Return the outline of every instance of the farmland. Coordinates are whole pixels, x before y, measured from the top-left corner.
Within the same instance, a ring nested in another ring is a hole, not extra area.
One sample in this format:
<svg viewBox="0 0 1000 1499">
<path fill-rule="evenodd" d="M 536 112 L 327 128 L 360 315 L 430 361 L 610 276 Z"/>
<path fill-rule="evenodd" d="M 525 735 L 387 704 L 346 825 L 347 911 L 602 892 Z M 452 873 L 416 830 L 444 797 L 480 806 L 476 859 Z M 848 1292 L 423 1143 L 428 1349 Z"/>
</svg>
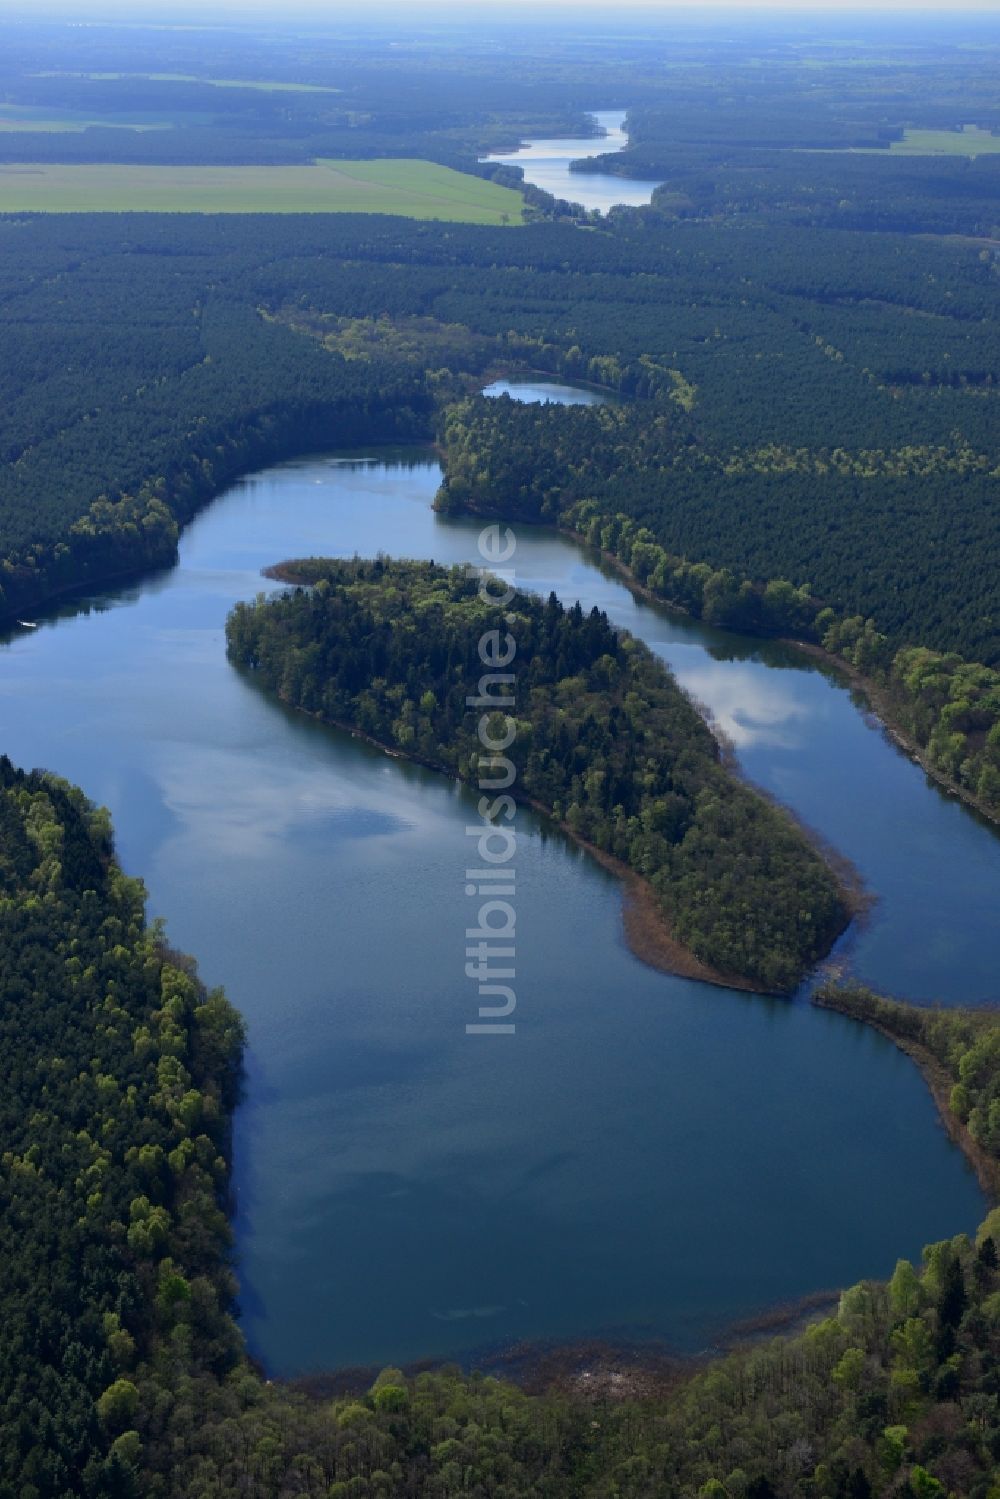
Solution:
<svg viewBox="0 0 1000 1499">
<path fill-rule="evenodd" d="M 254 89 L 267 92 L 334 93 L 341 91 L 331 87 L 298 82 L 220 78 L 204 78 L 193 74 L 164 72 L 160 73 L 138 74 L 115 72 L 93 72 L 77 74 L 63 74 L 53 71 L 46 71 L 34 75 L 38 77 L 79 77 L 101 82 L 139 80 L 154 82 L 198 83 L 223 88 Z"/>
<path fill-rule="evenodd" d="M 378 213 L 483 224 L 522 223 L 522 201 L 519 193 L 466 173 L 417 159 L 384 159 L 369 161 L 320 160 L 308 166 L 156 166 L 151 168 L 116 164 L 13 164 L 0 167 L 0 212 L 196 212 L 263 213 L 340 212 Z"/>
<path fill-rule="evenodd" d="M 973 156 L 1000 152 L 1000 136 L 972 125 L 967 125 L 960 131 L 935 129 L 905 129 L 902 140 L 893 142 L 890 148 L 894 154 L 941 154 Z"/>
</svg>

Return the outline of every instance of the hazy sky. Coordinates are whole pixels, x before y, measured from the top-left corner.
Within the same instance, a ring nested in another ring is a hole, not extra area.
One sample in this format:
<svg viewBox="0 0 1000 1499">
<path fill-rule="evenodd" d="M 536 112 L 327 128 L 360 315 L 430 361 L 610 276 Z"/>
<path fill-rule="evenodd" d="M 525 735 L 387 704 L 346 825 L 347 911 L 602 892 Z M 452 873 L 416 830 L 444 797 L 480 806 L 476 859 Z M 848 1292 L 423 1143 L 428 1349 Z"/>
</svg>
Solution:
<svg viewBox="0 0 1000 1499">
<path fill-rule="evenodd" d="M 631 14 L 694 15 L 707 9 L 746 16 L 779 11 L 815 15 L 826 12 L 833 16 L 851 13 L 938 13 L 943 17 L 964 13 L 994 14 L 1000 17 L 1000 0 L 959 0 L 956 5 L 937 0 L 767 0 L 700 0 L 696 8 L 687 0 L 631 0 L 609 6 L 608 0 L 494 0 L 380 0 L 240 0 L 38 0 L 29 6 L 18 0 L 0 0 L 0 19 L 44 13 L 82 19 L 114 18 L 137 21 L 198 16 L 203 22 L 222 16 L 236 20 L 241 15 L 258 20 L 264 16 L 287 20 L 299 14 L 356 24 L 366 16 L 383 19 L 390 14 L 409 18 L 416 24 L 432 22 L 436 16 L 451 16 L 471 22 L 481 17 L 484 21 L 519 10 L 538 17 L 559 10 L 603 12 L 609 26 Z"/>
<path fill-rule="evenodd" d="M 656 22 L 684 27 L 724 25 L 727 14 L 742 34 L 758 18 L 762 24 L 783 20 L 821 26 L 825 15 L 833 33 L 844 36 L 844 26 L 857 27 L 850 35 L 861 41 L 870 31 L 878 31 L 881 17 L 890 28 L 888 40 L 896 39 L 910 14 L 926 42 L 928 29 L 965 27 L 966 35 L 993 43 L 995 19 L 1000 40 L 1000 0 L 839 0 L 698 0 L 694 6 L 690 0 L 0 0 L 0 22 L 64 19 L 80 24 L 180 25 L 186 27 L 241 26 L 259 27 L 328 24 L 332 34 L 341 28 L 356 35 L 369 26 L 374 34 L 396 25 L 415 34 L 432 32 L 442 24 L 454 23 L 495 28 L 497 33 L 523 26 L 526 32 L 555 24 L 572 14 L 579 30 L 587 29 L 592 17 L 601 32 L 623 34 Z"/>
</svg>

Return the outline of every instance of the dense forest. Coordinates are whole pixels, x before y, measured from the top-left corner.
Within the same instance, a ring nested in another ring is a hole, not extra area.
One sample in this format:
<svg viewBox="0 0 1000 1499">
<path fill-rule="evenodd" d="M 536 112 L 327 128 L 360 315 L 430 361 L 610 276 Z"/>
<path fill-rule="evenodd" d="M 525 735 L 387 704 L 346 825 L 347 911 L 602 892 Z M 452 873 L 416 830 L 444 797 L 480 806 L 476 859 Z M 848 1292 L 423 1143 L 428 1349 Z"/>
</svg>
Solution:
<svg viewBox="0 0 1000 1499">
<path fill-rule="evenodd" d="M 205 994 L 188 961 L 165 947 L 162 932 L 145 924 L 143 889 L 114 864 L 107 818 L 62 781 L 0 762 L 0 1021 L 5 1068 L 0 1276 L 0 1493 L 13 1499 L 204 1499 L 204 1495 L 372 1499 L 406 1496 L 578 1499 L 764 1499 L 768 1496 L 861 1499 L 868 1495 L 990 1499 L 1000 1468 L 997 1373 L 1000 1348 L 1000 1222 L 993 1212 L 974 1243 L 962 1236 L 926 1249 L 922 1268 L 901 1260 L 887 1285 L 866 1283 L 844 1292 L 836 1313 L 798 1336 L 751 1346 L 707 1365 L 677 1365 L 650 1387 L 628 1361 L 590 1396 L 578 1378 L 532 1395 L 499 1378 L 450 1368 L 407 1374 L 389 1368 L 331 1399 L 264 1380 L 248 1361 L 232 1313 L 234 1289 L 225 1206 L 230 1111 L 237 1091 L 241 1036 L 238 1018 L 220 993 Z M 997 1154 L 997 1017 L 915 1012 L 893 1004 L 894 1024 L 929 1036 L 954 1084 L 953 1106 L 993 1157 Z M 567 642 L 600 626 L 561 619 Z"/>
<path fill-rule="evenodd" d="M 821 230 L 690 224 L 645 228 L 627 222 L 585 232 L 570 223 L 539 223 L 514 232 L 420 224 L 358 216 L 207 219 L 184 215 L 84 216 L 0 218 L 0 289 L 4 334 L 14 350 L 33 339 L 3 439 L 6 484 L 27 485 L 25 450 L 118 407 L 150 399 L 149 386 L 171 387 L 208 358 L 218 389 L 198 392 L 222 418 L 243 415 L 220 383 L 230 379 L 243 397 L 266 405 L 289 383 L 288 360 L 303 360 L 288 399 L 295 400 L 306 371 L 313 383 L 324 379 L 313 350 L 293 354 L 252 327 L 262 308 L 297 308 L 340 317 L 430 317 L 494 341 L 499 355 L 643 395 L 667 386 L 673 369 L 689 392 L 687 408 L 674 401 L 670 412 L 709 463 L 766 489 L 769 477 L 801 473 L 818 492 L 844 478 L 864 481 L 866 502 L 876 519 L 898 502 L 892 479 L 962 478 L 955 502 L 971 510 L 997 464 L 991 393 L 999 377 L 995 271 L 989 253 L 975 247 Z M 84 463 L 90 483 L 136 484 L 135 472 L 116 473 L 114 449 L 100 471 L 107 433 L 98 429 L 72 457 Z M 94 364 L 112 382 L 102 403 L 78 376 Z M 275 381 L 244 388 L 256 345 L 260 367 L 275 364 Z M 162 433 L 183 455 L 188 431 L 183 400 L 177 426 Z M 750 562 L 761 543 L 750 513 L 743 522 Z M 808 529 L 800 498 L 790 494 L 785 510 Z M 969 650 L 976 638 L 967 630 L 947 644 Z M 97 343 L 99 327 L 110 330 L 107 349 Z"/>
<path fill-rule="evenodd" d="M 830 22 L 828 31 L 765 20 L 662 31 L 622 11 L 614 39 L 539 19 L 532 28 L 498 17 L 490 41 L 427 17 L 401 45 L 396 20 L 227 28 L 0 21 L 0 159 L 6 171 L 80 162 L 278 167 L 327 157 L 419 157 L 517 186 L 521 168 L 479 159 L 531 136 L 598 137 L 589 110 L 628 105 L 630 146 L 600 167 L 661 182 L 650 207 L 598 214 L 527 188 L 528 224 L 499 230 L 362 215 L 0 214 L 0 624 L 43 608 L 58 594 L 172 562 L 180 526 L 240 472 L 313 448 L 436 439 L 445 469 L 440 504 L 564 527 L 600 549 L 652 593 L 719 626 L 804 640 L 846 663 L 931 767 L 996 816 L 1000 809 L 1000 452 L 994 406 L 1000 395 L 997 35 L 982 19 Z M 144 889 L 116 864 L 108 816 L 56 776 L 0 765 L 0 1499 L 375 1499 L 462 1494 L 478 1499 L 995 1499 L 1000 1492 L 1000 1216 L 843 1295 L 835 1313 L 798 1334 L 646 1377 L 626 1358 L 608 1381 L 569 1377 L 541 1393 L 455 1368 L 360 1373 L 316 1391 L 266 1380 L 242 1345 L 228 1211 L 230 1122 L 240 1087 L 241 1020 L 146 916 Z M 676 936 L 717 968 L 786 990 L 828 945 L 847 916 L 834 878 L 791 821 L 729 773 L 699 715 L 645 649 L 597 614 L 517 595 L 518 789 L 650 883 Z M 297 563 L 312 587 L 237 609 L 229 628 L 231 654 L 285 699 L 466 778 L 477 770 L 475 724 L 464 701 L 490 611 L 464 576 L 410 563 Z M 1000 1027 L 995 1012 L 920 1010 L 859 990 L 823 988 L 817 1000 L 892 1035 L 920 1064 L 952 1132 L 994 1188 L 1000 1172 Z M 602 409 L 529 408 L 476 394 L 487 376 L 534 372 L 590 381 L 620 398 Z"/>
<path fill-rule="evenodd" d="M 204 283 L 175 275 L 166 264 L 152 282 L 142 275 L 143 296 L 132 302 L 133 285 L 99 264 L 83 275 L 77 307 L 67 308 L 65 253 L 34 262 L 38 289 L 26 302 L 8 285 L 4 367 L 0 379 L 5 399 L 0 434 L 2 447 L 0 609 L 20 613 L 63 590 L 173 561 L 179 526 L 228 481 L 257 464 L 323 445 L 424 435 L 432 403 L 422 377 L 377 365 L 362 371 L 231 301 L 204 305 Z M 8 246 L 11 261 L 20 262 L 21 241 Z"/>
<path fill-rule="evenodd" d="M 278 575 L 315 586 L 236 607 L 226 627 L 230 656 L 283 700 L 469 780 L 495 775 L 479 740 L 479 716 L 465 701 L 484 674 L 479 641 L 490 630 L 516 648 L 517 703 L 510 713 L 486 710 L 494 740 L 517 730 L 509 751 L 511 795 L 539 804 L 577 835 L 622 861 L 651 883 L 673 936 L 715 971 L 771 990 L 790 991 L 845 926 L 849 915 L 835 878 L 790 819 L 724 769 L 710 731 L 662 664 L 638 640 L 613 630 L 604 614 L 521 593 L 505 608 L 484 602 L 475 573 L 420 563 L 313 560 L 283 564 Z"/>
<path fill-rule="evenodd" d="M 240 468 L 314 445 L 433 434 L 437 422 L 451 434 L 449 484 L 460 499 L 462 447 L 501 501 L 510 501 L 511 471 L 539 475 L 517 510 L 546 519 L 577 499 L 595 499 L 606 521 L 625 513 L 671 553 L 759 584 L 782 576 L 845 615 L 869 616 L 896 644 L 922 645 L 992 666 L 998 660 L 994 478 L 1000 462 L 991 410 L 1000 369 L 994 264 L 980 249 L 885 236 L 697 224 L 647 229 L 624 223 L 595 231 L 557 222 L 499 231 L 349 216 L 273 218 L 88 215 L 0 219 L 0 322 L 9 351 L 0 437 L 0 545 L 7 612 L 67 584 L 167 557 L 171 529 Z M 455 386 L 439 374 L 484 370 L 492 353 L 497 365 L 548 370 L 609 385 L 631 399 L 618 413 L 476 407 L 449 414 Z M 308 336 L 324 321 L 371 324 L 364 351 Z M 392 328 L 412 336 L 402 352 Z"/>
<path fill-rule="evenodd" d="M 14 1497 L 137 1493 L 130 1475 L 141 1460 L 142 1442 L 155 1427 L 157 1402 L 174 1383 L 177 1362 L 218 1375 L 231 1365 L 240 1345 L 230 1315 L 236 1284 L 228 1261 L 231 1235 L 225 1210 L 230 1114 L 235 1102 L 242 1040 L 239 1019 L 220 993 L 205 993 L 189 961 L 169 952 L 158 929 L 146 925 L 142 884 L 126 878 L 113 860 L 107 814 L 89 807 L 77 791 L 50 775 L 21 773 L 0 758 L 0 1050 L 4 1066 L 0 1166 L 0 1492 Z"/>
</svg>

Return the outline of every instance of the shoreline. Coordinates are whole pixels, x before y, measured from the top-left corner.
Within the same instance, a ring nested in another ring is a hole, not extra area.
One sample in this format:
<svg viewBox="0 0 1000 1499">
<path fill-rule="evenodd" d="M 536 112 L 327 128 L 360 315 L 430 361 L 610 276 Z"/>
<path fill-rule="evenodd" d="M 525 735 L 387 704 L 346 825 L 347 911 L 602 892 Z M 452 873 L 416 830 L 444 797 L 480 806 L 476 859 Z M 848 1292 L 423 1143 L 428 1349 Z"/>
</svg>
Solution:
<svg viewBox="0 0 1000 1499">
<path fill-rule="evenodd" d="M 891 694 L 872 679 L 865 676 L 849 663 L 816 643 L 781 637 L 780 643 L 819 661 L 838 674 L 865 699 L 866 709 L 893 744 L 924 771 L 927 777 L 953 798 L 961 802 L 995 828 L 1000 828 L 1000 812 L 986 806 L 970 791 L 929 761 L 924 750 L 893 718 Z"/>
<path fill-rule="evenodd" d="M 700 1350 L 689 1352 L 676 1350 L 664 1336 L 654 1333 L 586 1333 L 570 1338 L 521 1338 L 408 1361 L 401 1369 L 409 1377 L 455 1365 L 512 1383 L 531 1395 L 554 1391 L 596 1402 L 644 1400 L 672 1390 L 731 1354 L 773 1339 L 799 1336 L 811 1323 L 835 1312 L 841 1290 L 817 1290 L 788 1301 L 774 1303 L 720 1327 Z M 380 1364 L 344 1366 L 312 1371 L 278 1381 L 314 1400 L 365 1394 L 380 1371 Z"/>
<path fill-rule="evenodd" d="M 622 893 L 622 932 L 627 947 L 636 959 L 656 971 L 736 991 L 776 997 L 787 998 L 788 992 L 770 989 L 754 980 L 723 973 L 706 964 L 674 937 L 651 884 L 617 857 L 599 848 L 577 834 L 565 823 L 554 823 L 572 842 L 583 849 L 599 864 L 618 879 Z M 552 813 L 541 804 L 526 799 L 526 803 L 553 822 Z"/>
<path fill-rule="evenodd" d="M 536 812 L 619 881 L 622 893 L 622 930 L 627 947 L 635 958 L 661 973 L 702 982 L 720 988 L 775 997 L 787 997 L 792 991 L 775 990 L 743 975 L 725 973 L 706 963 L 674 936 L 651 883 L 615 856 L 575 832 L 567 822 L 557 820 L 543 802 L 513 790 L 514 800 Z M 332 719 L 323 714 L 295 706 L 279 693 L 273 695 L 288 711 L 302 714 L 368 744 L 389 757 L 426 768 L 463 785 L 472 785 L 444 763 L 403 751 L 345 721 Z M 309 587 L 280 563 L 263 570 L 263 577 L 292 586 Z M 850 916 L 847 926 L 854 919 L 855 909 L 848 901 Z"/>
<path fill-rule="evenodd" d="M 5 632 L 23 629 L 21 615 L 40 614 L 42 618 L 32 621 L 36 625 L 46 622 L 56 608 L 75 598 L 83 599 L 92 594 L 96 596 L 109 589 L 130 584 L 138 584 L 176 566 L 178 560 L 176 550 L 173 558 L 165 562 L 144 564 L 117 569 L 51 590 L 30 605 L 22 604 L 0 609 L 0 631 Z"/>
<path fill-rule="evenodd" d="M 801 820 L 784 802 L 749 778 L 739 766 L 733 748 L 704 708 L 695 698 L 688 695 L 694 707 L 708 727 L 718 746 L 722 764 L 792 823 L 834 873 L 850 918 L 834 939 L 838 940 L 855 921 L 863 920 L 878 898 L 867 891 L 862 876 L 849 859 L 820 834 Z M 599 556 L 620 578 L 633 595 L 679 618 L 702 624 L 690 611 L 663 598 L 638 580 L 630 568 L 613 554 L 594 546 L 580 533 L 569 527 L 515 519 L 510 521 L 495 517 L 499 524 L 526 524 L 537 529 L 552 531 L 578 545 L 582 551 Z M 783 637 L 744 635 L 749 639 L 769 640 L 793 650 L 808 649 L 804 644 Z M 440 513 L 463 514 L 489 518 L 489 512 L 463 506 L 461 511 Z M 817 647 L 817 651 L 833 665 L 837 665 L 837 659 Z M 717 626 L 722 633 L 734 635 L 740 633 Z M 436 448 L 444 461 L 443 450 Z"/>
<path fill-rule="evenodd" d="M 591 858 L 619 881 L 622 893 L 622 931 L 626 945 L 636 959 L 659 972 L 735 991 L 787 998 L 790 992 L 771 989 L 756 981 L 742 976 L 727 974 L 706 963 L 674 937 L 651 883 L 614 855 L 600 848 L 578 834 L 565 822 L 557 821 L 549 809 L 534 799 L 522 796 L 517 799 L 558 827 L 571 843 L 584 850 Z"/>
<path fill-rule="evenodd" d="M 987 808 L 975 795 L 929 761 L 923 749 L 893 718 L 891 694 L 848 662 L 818 644 L 791 637 L 732 631 L 723 626 L 711 626 L 725 633 L 763 641 L 771 641 L 816 660 L 838 674 L 864 697 L 867 710 L 897 748 L 921 768 L 933 782 L 995 827 L 1000 828 L 1000 812 Z M 679 617 L 700 622 L 691 612 L 659 595 L 636 578 L 630 567 L 610 552 L 593 546 L 582 534 L 569 527 L 555 526 L 557 532 L 597 555 L 618 575 L 633 594 Z"/>
<path fill-rule="evenodd" d="M 372 449 L 419 448 L 438 454 L 438 445 L 431 434 L 424 437 L 377 437 L 359 443 L 356 448 L 342 446 L 293 448 L 281 456 L 251 461 L 240 467 L 208 494 L 197 499 L 183 517 L 171 514 L 177 529 L 177 540 L 171 558 L 154 561 L 144 561 L 90 573 L 79 579 L 48 588 L 35 599 L 12 604 L 0 603 L 0 633 L 15 629 L 23 616 L 40 616 L 33 622 L 42 623 L 63 601 L 100 593 L 121 585 L 140 584 L 178 566 L 180 540 L 192 524 L 225 493 L 241 482 L 269 469 L 327 456 L 367 452 Z"/>
<path fill-rule="evenodd" d="M 576 833 L 565 823 L 557 821 L 543 804 L 521 794 L 512 793 L 519 804 L 542 816 L 571 842 L 617 878 L 621 886 L 623 934 L 627 948 L 637 960 L 666 975 L 690 979 L 724 989 L 787 999 L 791 991 L 774 991 L 744 976 L 726 974 L 706 964 L 674 937 L 649 882 L 612 855 L 598 848 Z M 276 698 L 287 711 L 300 714 L 366 743 L 390 758 L 417 765 L 465 786 L 472 785 L 449 767 L 420 756 L 407 754 L 346 722 L 329 718 L 319 713 L 297 707 L 277 693 Z"/>
<path fill-rule="evenodd" d="M 930 1050 L 917 1041 L 898 1035 L 877 1019 L 854 1014 L 850 1009 L 837 1003 L 835 994 L 827 996 L 815 992 L 810 998 L 810 1003 L 817 1008 L 828 1010 L 879 1032 L 913 1061 L 922 1076 L 935 1105 L 940 1122 L 951 1140 L 959 1148 L 974 1172 L 991 1208 L 1000 1202 L 1000 1164 L 973 1137 L 964 1123 L 950 1109 L 950 1096 L 954 1081 Z"/>
<path fill-rule="evenodd" d="M 867 677 L 848 662 L 818 644 L 791 637 L 730 630 L 725 625 L 710 626 L 724 634 L 778 644 L 819 662 L 840 676 L 864 697 L 867 710 L 897 748 L 921 768 L 936 785 L 981 817 L 994 828 L 1000 828 L 1000 812 L 987 807 L 970 791 L 931 763 L 922 748 L 894 719 L 891 695 L 871 678 Z M 629 566 L 612 553 L 590 543 L 584 535 L 568 526 L 527 520 L 518 516 L 517 523 L 552 530 L 600 558 L 618 576 L 633 595 L 680 618 L 702 623 L 696 616 L 682 606 L 663 597 L 637 579 Z M 465 513 L 489 518 L 490 512 L 464 506 Z M 512 524 L 500 516 L 492 516 L 501 524 Z"/>
</svg>

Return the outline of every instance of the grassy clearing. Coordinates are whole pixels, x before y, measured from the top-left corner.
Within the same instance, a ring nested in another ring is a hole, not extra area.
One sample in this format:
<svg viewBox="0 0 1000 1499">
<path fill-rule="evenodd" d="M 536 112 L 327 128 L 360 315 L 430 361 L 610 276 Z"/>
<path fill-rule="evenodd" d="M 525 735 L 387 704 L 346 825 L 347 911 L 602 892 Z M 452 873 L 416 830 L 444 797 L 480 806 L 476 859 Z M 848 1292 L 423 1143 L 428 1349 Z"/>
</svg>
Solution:
<svg viewBox="0 0 1000 1499">
<path fill-rule="evenodd" d="M 134 166 L 103 164 L 16 164 L 0 167 L 0 212 L 120 212 L 124 211 L 230 213 L 350 212 L 395 214 L 409 217 L 493 224 L 523 222 L 523 202 L 518 192 L 437 164 L 415 159 L 385 159 L 372 161 L 321 161 L 309 166 L 249 167 L 199 166 Z"/>
<path fill-rule="evenodd" d="M 217 87 L 255 89 L 270 92 L 324 93 L 340 93 L 339 89 L 325 86 L 268 80 L 251 80 L 208 78 L 176 73 L 138 73 L 104 72 L 71 73 L 48 71 L 30 75 L 37 77 L 75 77 L 98 81 L 141 80 L 155 82 L 177 82 L 210 85 Z"/>
</svg>

